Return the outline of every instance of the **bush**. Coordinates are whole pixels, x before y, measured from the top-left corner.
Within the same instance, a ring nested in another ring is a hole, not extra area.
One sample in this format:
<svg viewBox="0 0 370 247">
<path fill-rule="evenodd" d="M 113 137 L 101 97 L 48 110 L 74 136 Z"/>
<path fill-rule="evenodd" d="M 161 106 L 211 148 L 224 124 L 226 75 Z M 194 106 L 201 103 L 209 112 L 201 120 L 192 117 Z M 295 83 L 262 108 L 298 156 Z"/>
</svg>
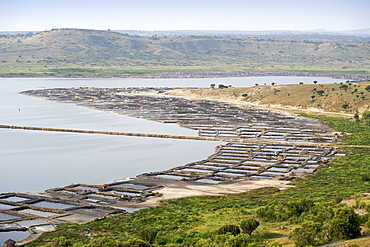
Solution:
<svg viewBox="0 0 370 247">
<path fill-rule="evenodd" d="M 231 247 L 253 247 L 257 246 L 257 244 L 252 242 L 250 238 L 246 235 L 241 234 L 239 235 L 230 237 L 230 238 L 225 241 L 224 246 Z"/>
<path fill-rule="evenodd" d="M 221 227 L 220 227 L 217 232 L 219 234 L 223 234 L 230 233 L 235 236 L 239 234 L 240 234 L 240 228 L 238 226 L 234 225 L 225 225 Z"/>
<path fill-rule="evenodd" d="M 42 247 L 69 247 L 73 246 L 71 241 L 66 238 L 62 236 L 63 237 L 59 237 L 52 239 L 52 241 L 41 246 Z"/>
<path fill-rule="evenodd" d="M 370 126 L 370 112 L 368 111 L 366 112 L 364 112 L 362 116 L 362 118 L 366 124 Z"/>
<path fill-rule="evenodd" d="M 324 90 L 320 90 L 316 92 L 318 95 L 323 96 L 325 92 Z"/>
<path fill-rule="evenodd" d="M 322 224 L 318 222 L 310 221 L 307 221 L 303 222 L 301 227 L 298 227 L 293 230 L 289 235 L 289 237 L 294 239 L 295 246 L 298 247 L 306 247 L 311 245 L 316 246 L 322 241 L 322 233 L 321 235 L 322 228 Z"/>
<path fill-rule="evenodd" d="M 361 180 L 361 181 L 366 182 L 366 181 L 370 181 L 370 179 L 369 175 L 366 174 L 362 175 Z"/>
<path fill-rule="evenodd" d="M 83 245 L 83 247 L 121 247 L 123 246 L 121 241 L 115 240 L 110 239 L 106 237 L 101 237 L 93 240 L 88 244 Z"/>
<path fill-rule="evenodd" d="M 149 247 L 152 246 L 148 243 L 140 239 L 134 238 L 132 238 L 127 241 L 123 242 L 122 247 Z"/>
<path fill-rule="evenodd" d="M 332 238 L 334 241 L 339 240 L 346 239 L 350 239 L 361 235 L 360 223 L 360 219 L 358 215 L 356 214 L 352 208 L 348 207 L 343 207 L 339 209 L 338 210 L 330 223 L 331 223 L 331 225 L 329 229 L 329 233 Z"/>
<path fill-rule="evenodd" d="M 139 232 L 139 235 L 141 239 L 149 243 L 153 243 L 153 241 L 157 235 L 158 231 L 156 229 L 150 228 L 152 229 L 145 229 Z"/>
<path fill-rule="evenodd" d="M 251 235 L 254 230 L 258 227 L 260 223 L 257 220 L 253 219 L 249 219 L 242 221 L 240 225 L 240 228 L 246 233 L 250 235 Z"/>
</svg>

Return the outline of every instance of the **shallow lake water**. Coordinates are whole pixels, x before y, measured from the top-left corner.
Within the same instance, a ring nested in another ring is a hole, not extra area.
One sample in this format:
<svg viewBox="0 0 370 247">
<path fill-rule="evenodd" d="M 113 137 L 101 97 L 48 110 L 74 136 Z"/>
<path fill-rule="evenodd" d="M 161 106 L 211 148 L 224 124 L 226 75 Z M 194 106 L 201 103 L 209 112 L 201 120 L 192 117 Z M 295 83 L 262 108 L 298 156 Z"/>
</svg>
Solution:
<svg viewBox="0 0 370 247">
<path fill-rule="evenodd" d="M 0 129 L 0 192 L 41 192 L 49 188 L 60 187 L 74 183 L 99 184 L 111 182 L 116 179 L 135 176 L 146 172 L 163 170 L 204 159 L 213 153 L 215 148 L 221 142 L 214 142 L 119 136 L 95 135 L 90 134 L 49 132 L 5 129 Z M 247 77 L 243 78 L 171 79 L 27 79 L 0 79 L 0 124 L 12 125 L 79 129 L 103 131 L 115 131 L 197 136 L 197 132 L 189 129 L 182 128 L 174 124 L 164 124 L 146 120 L 133 118 L 107 112 L 99 111 L 72 104 L 56 102 L 34 97 L 20 95 L 19 92 L 31 89 L 53 88 L 60 87 L 124 87 L 209 87 L 211 83 L 244 87 L 252 86 L 256 83 L 269 85 L 274 81 L 277 85 L 286 84 L 311 83 L 315 80 L 321 83 L 330 83 L 344 81 L 338 79 L 311 77 Z"/>
</svg>

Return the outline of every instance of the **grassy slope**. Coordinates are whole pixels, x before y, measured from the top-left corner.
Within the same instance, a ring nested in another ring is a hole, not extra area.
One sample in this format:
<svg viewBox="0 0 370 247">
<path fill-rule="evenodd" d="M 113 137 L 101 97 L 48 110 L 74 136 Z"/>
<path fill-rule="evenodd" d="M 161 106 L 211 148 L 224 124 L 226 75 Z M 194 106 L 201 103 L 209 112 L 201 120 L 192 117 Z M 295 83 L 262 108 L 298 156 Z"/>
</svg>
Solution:
<svg viewBox="0 0 370 247">
<path fill-rule="evenodd" d="M 206 36 L 130 36 L 125 34 L 105 31 L 70 29 L 61 29 L 41 33 L 30 36 L 0 36 L 0 76 L 93 76 L 97 77 L 108 76 L 120 76 L 144 74 L 160 71 L 238 70 L 259 71 L 313 71 L 337 73 L 370 73 L 370 43 L 352 43 L 325 41 L 307 41 L 254 38 L 246 38 Z"/>
<path fill-rule="evenodd" d="M 296 109 L 306 109 L 320 112 L 320 111 L 341 113 L 354 115 L 357 111 L 359 114 L 370 110 L 370 92 L 364 89 L 370 85 L 370 82 L 335 84 L 299 84 L 299 82 L 295 85 L 256 86 L 248 88 L 227 88 L 221 89 L 217 88 L 199 89 L 183 89 L 169 93 L 192 95 L 199 97 L 203 97 L 219 99 L 221 98 L 225 99 L 240 100 L 268 106 L 276 106 L 281 108 Z M 348 86 L 348 89 L 341 89 L 342 85 Z M 324 90 L 321 97 L 319 91 Z M 348 103 L 347 107 L 343 106 Z M 313 100 L 311 96 L 314 96 Z"/>
<path fill-rule="evenodd" d="M 317 202 L 326 202 L 340 198 L 346 198 L 357 193 L 369 192 L 370 181 L 365 181 L 361 178 L 370 175 L 368 168 L 370 160 L 370 153 L 368 148 L 351 148 L 348 156 L 335 159 L 330 163 L 333 168 L 323 169 L 305 178 L 293 182 L 295 187 L 282 191 L 272 188 L 266 188 L 235 195 L 216 196 L 186 198 L 164 202 L 163 206 L 159 207 L 141 210 L 127 215 L 98 220 L 82 225 L 71 224 L 60 226 L 56 232 L 46 234 L 39 240 L 28 246 L 38 246 L 43 243 L 47 246 L 67 246 L 65 245 L 48 245 L 52 241 L 61 243 L 61 235 L 63 241 L 70 241 L 75 246 L 81 246 L 89 244 L 99 246 L 96 241 L 120 241 L 129 239 L 133 237 L 141 238 L 139 232 L 144 229 L 153 228 L 160 230 L 154 242 L 158 245 L 175 246 L 224 246 L 225 236 L 216 234 L 216 230 L 221 226 L 227 224 L 239 224 L 241 220 L 256 216 L 255 210 L 261 206 L 308 198 Z M 355 134 L 347 136 L 343 139 L 344 143 L 363 145 L 370 145 L 370 127 L 361 122 L 355 122 L 350 118 L 339 118 L 311 115 L 320 119 L 332 128 L 342 132 L 350 132 Z M 293 241 L 286 236 L 298 225 L 287 221 L 278 222 L 263 222 L 252 237 L 253 241 L 259 242 L 261 246 L 267 246 L 262 242 L 277 240 L 287 246 L 293 246 Z M 92 238 L 83 235 L 88 232 L 93 234 Z M 281 230 L 277 229 L 282 226 L 286 227 Z M 222 90 L 221 93 L 227 93 L 227 90 Z M 363 231 L 367 231 L 367 227 L 363 227 Z"/>
</svg>

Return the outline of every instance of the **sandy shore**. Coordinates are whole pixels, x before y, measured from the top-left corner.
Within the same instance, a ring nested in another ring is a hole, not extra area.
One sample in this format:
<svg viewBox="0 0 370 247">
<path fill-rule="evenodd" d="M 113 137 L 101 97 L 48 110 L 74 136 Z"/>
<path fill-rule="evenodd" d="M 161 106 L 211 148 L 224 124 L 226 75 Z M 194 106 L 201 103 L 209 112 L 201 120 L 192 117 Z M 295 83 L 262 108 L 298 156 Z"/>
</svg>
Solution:
<svg viewBox="0 0 370 247">
<path fill-rule="evenodd" d="M 266 187 L 274 187 L 278 188 L 282 190 L 294 186 L 289 185 L 290 181 L 281 180 L 273 179 L 263 179 L 259 180 L 253 180 L 243 181 L 235 183 L 224 184 L 206 185 L 198 185 L 194 183 L 182 182 L 174 181 L 170 183 L 164 185 L 163 188 L 153 191 L 163 195 L 160 197 L 155 197 L 151 198 L 144 202 L 134 205 L 137 207 L 151 207 L 160 205 L 161 201 L 182 198 L 186 197 L 201 196 L 205 196 L 209 195 L 213 196 L 217 196 L 225 194 L 238 193 L 242 193 L 251 190 Z"/>
</svg>

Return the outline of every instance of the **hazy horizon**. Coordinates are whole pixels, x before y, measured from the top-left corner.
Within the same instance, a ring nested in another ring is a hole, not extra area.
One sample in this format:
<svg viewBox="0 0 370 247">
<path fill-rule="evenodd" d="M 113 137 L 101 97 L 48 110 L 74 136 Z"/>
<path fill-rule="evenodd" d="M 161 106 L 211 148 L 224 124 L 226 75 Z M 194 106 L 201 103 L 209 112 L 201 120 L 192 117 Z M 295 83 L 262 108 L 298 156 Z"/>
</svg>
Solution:
<svg viewBox="0 0 370 247">
<path fill-rule="evenodd" d="M 287 31 L 308 31 L 324 29 L 330 31 L 341 31 L 365 29 L 370 28 L 370 17 L 367 12 L 370 7 L 370 1 L 364 0 L 355 0 L 350 2 L 342 0 L 313 1 L 297 1 L 283 0 L 278 2 L 271 0 L 252 1 L 248 0 L 231 0 L 226 2 L 218 0 L 198 0 L 180 1 L 160 0 L 156 1 L 144 0 L 131 1 L 123 0 L 112 0 L 100 1 L 96 0 L 62 1 L 36 0 L 32 1 L 22 0 L 0 1 L 1 14 L 0 19 L 0 31 L 39 31 L 62 28 L 76 28 L 102 30 L 127 30 L 158 31 L 203 30 L 222 31 L 226 30 L 237 31 Z"/>
</svg>

